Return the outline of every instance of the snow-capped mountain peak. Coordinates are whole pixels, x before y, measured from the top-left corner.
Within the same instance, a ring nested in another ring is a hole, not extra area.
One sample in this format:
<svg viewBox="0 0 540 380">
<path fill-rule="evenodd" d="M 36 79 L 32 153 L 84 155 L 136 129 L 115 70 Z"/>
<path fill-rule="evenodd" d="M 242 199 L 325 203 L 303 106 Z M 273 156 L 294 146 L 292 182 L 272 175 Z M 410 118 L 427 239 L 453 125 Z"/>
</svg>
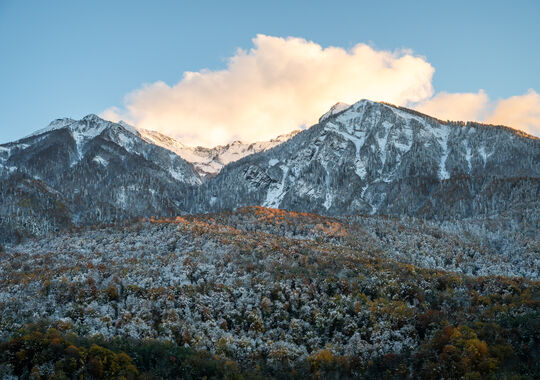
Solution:
<svg viewBox="0 0 540 380">
<path fill-rule="evenodd" d="M 71 124 L 77 120 L 67 117 L 65 118 L 61 118 L 54 120 L 51 122 L 49 124 L 47 128 L 62 128 L 67 126 Z"/>
<path fill-rule="evenodd" d="M 60 118 L 54 120 L 49 123 L 47 127 L 38 130 L 27 136 L 25 137 L 30 137 L 35 136 L 51 131 L 64 128 L 75 122 L 75 120 L 71 118 Z"/>
<path fill-rule="evenodd" d="M 90 139 L 95 137 L 104 131 L 105 129 L 113 127 L 116 124 L 99 118 L 96 114 L 92 114 L 85 116 L 82 120 L 74 122 L 67 127 L 72 133 L 76 140 L 80 139 L 83 140 Z"/>
<path fill-rule="evenodd" d="M 13 171 L 21 165 L 21 161 L 27 161 L 35 155 L 48 156 L 61 158 L 62 164 L 58 167 L 67 168 L 74 168 L 79 165 L 91 162 L 107 168 L 111 160 L 126 160 L 126 155 L 131 155 L 143 158 L 169 173 L 175 180 L 193 185 L 200 184 L 200 179 L 191 166 L 180 157 L 157 145 L 145 140 L 135 128 L 123 122 L 117 123 L 105 120 L 94 114 L 90 114 L 78 120 L 67 118 L 54 120 L 44 129 L 13 143 L 4 144 L 0 153 L 0 163 L 5 168 L 0 171 L 0 175 L 8 170 Z M 46 170 L 44 161 L 36 160 L 35 167 L 28 173 L 37 178 L 44 178 L 43 170 L 50 171 L 54 177 L 55 170 Z"/>
<path fill-rule="evenodd" d="M 88 114 L 80 120 L 75 120 L 71 118 L 61 118 L 51 121 L 48 126 L 33 133 L 25 137 L 26 138 L 35 136 L 61 129 L 67 129 L 71 132 L 76 134 L 78 138 L 92 138 L 100 134 L 105 129 L 116 124 L 105 120 L 94 114 Z"/>
<path fill-rule="evenodd" d="M 95 114 L 92 114 L 92 113 L 83 117 L 82 120 L 93 122 L 98 122 L 102 120 L 104 120 L 100 118 L 100 117 Z"/>
<path fill-rule="evenodd" d="M 367 162 L 373 158 L 371 153 L 375 153 L 378 159 L 378 173 L 383 175 L 382 180 L 389 183 L 395 175 L 394 169 L 390 169 L 400 163 L 403 156 L 408 154 L 415 142 L 420 142 L 426 147 L 433 145 L 440 156 L 437 173 L 440 180 L 451 178 L 446 166 L 449 153 L 448 146 L 450 132 L 452 127 L 444 123 L 439 123 L 436 119 L 424 117 L 411 111 L 388 104 L 362 100 L 343 111 L 333 119 L 324 121 L 325 130 L 336 133 L 354 144 L 357 157 L 355 162 L 357 174 L 363 179 L 367 173 L 365 167 L 374 165 Z"/>
<path fill-rule="evenodd" d="M 324 114 L 319 118 L 319 122 L 321 122 L 334 115 L 345 110 L 346 109 L 350 107 L 350 105 L 342 102 L 338 102 L 331 107 L 329 111 Z"/>
</svg>

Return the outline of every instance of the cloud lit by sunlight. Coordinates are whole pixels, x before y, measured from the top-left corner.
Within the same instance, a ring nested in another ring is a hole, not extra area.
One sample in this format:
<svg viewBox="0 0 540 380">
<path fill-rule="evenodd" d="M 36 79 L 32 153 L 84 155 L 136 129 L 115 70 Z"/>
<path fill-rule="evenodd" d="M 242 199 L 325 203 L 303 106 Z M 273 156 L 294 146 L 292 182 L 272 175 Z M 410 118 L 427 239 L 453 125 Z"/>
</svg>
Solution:
<svg viewBox="0 0 540 380">
<path fill-rule="evenodd" d="M 310 126 L 335 103 L 339 101 L 351 104 L 363 98 L 411 107 L 440 119 L 485 121 L 508 125 L 540 136 L 539 95 L 531 89 L 528 94 L 493 102 L 483 90 L 476 93 L 434 93 L 432 83 L 434 69 L 426 59 L 406 50 L 395 52 L 379 50 L 364 44 L 358 44 L 348 50 L 338 47 L 322 47 L 316 43 L 298 38 L 285 38 L 260 35 L 253 39 L 254 47 L 248 51 L 239 49 L 228 61 L 225 70 L 212 71 L 207 69 L 197 72 L 186 72 L 181 80 L 172 86 L 162 82 L 148 84 L 126 95 L 122 107 L 112 107 L 104 111 L 100 116 L 113 121 L 123 120 L 142 128 L 156 130 L 179 139 L 187 145 L 215 146 L 237 139 L 249 142 L 266 140 L 299 128 L 304 125 Z"/>
<path fill-rule="evenodd" d="M 156 130 L 178 138 L 188 145 L 213 145 L 226 143 L 234 139 L 249 141 L 265 140 L 296 129 L 303 125 L 311 125 L 337 101 L 353 103 L 363 98 L 388 101 L 397 104 L 407 104 L 425 99 L 433 94 L 431 81 L 434 69 L 424 58 L 415 56 L 409 51 L 392 52 L 376 50 L 361 43 L 348 50 L 337 47 L 324 48 L 315 43 L 298 38 L 282 38 L 259 35 L 253 39 L 254 46 L 250 51 L 239 50 L 228 61 L 227 68 L 219 71 L 203 70 L 199 72 L 187 72 L 181 81 L 172 86 L 159 82 L 146 85 L 126 96 L 123 108 L 110 108 L 102 113 L 103 117 L 110 120 L 122 119 L 139 127 Z"/>
<path fill-rule="evenodd" d="M 459 120 L 463 121 L 474 120 L 483 120 L 486 118 L 489 106 L 489 99 L 486 93 L 482 89 L 477 93 L 452 93 L 440 92 L 433 97 L 417 104 L 414 108 L 424 113 L 438 118 L 444 120 Z"/>
<path fill-rule="evenodd" d="M 531 89 L 526 94 L 519 96 L 515 96 L 498 101 L 494 111 L 487 120 L 490 123 L 506 125 L 520 129 L 526 132 L 540 137 L 540 94 Z"/>
<path fill-rule="evenodd" d="M 482 89 L 477 93 L 448 93 L 442 92 L 437 94 L 433 97 L 415 105 L 415 109 L 432 116 L 445 120 L 478 121 L 499 125 L 509 126 L 513 128 L 521 130 L 533 135 L 540 136 L 540 95 L 531 89 L 525 94 L 495 101 L 490 100 L 486 93 Z"/>
</svg>

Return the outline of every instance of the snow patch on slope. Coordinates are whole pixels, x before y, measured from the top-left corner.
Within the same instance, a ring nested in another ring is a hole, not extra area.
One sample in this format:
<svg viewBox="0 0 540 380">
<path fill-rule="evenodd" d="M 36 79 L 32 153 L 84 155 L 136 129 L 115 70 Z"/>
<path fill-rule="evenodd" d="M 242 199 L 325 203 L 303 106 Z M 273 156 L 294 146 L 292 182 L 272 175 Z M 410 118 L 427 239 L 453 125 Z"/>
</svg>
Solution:
<svg viewBox="0 0 540 380">
<path fill-rule="evenodd" d="M 266 207 L 278 208 L 285 194 L 285 184 L 286 180 L 289 170 L 290 170 L 288 166 L 283 165 L 279 167 L 283 170 L 282 179 L 280 183 L 275 183 L 271 185 L 267 193 L 266 201 L 264 202 L 263 206 Z"/>
<path fill-rule="evenodd" d="M 469 173 L 472 169 L 471 160 L 472 156 L 472 152 L 470 147 L 469 147 L 467 143 L 466 150 L 466 154 L 465 158 L 467 162 L 469 171 Z"/>
<path fill-rule="evenodd" d="M 325 195 L 325 201 L 323 204 L 324 208 L 325 207 L 327 211 L 331 206 L 333 202 L 333 198 L 331 193 L 330 182 L 330 175 L 327 168 L 325 168 L 326 172 L 325 181 L 325 186 L 326 190 Z"/>
<path fill-rule="evenodd" d="M 108 161 L 106 160 L 102 157 L 98 155 L 94 157 L 92 161 L 93 161 L 106 167 L 108 166 Z"/>
<path fill-rule="evenodd" d="M 353 131 L 354 134 L 341 130 L 338 125 L 331 122 L 328 122 L 325 129 L 341 135 L 346 141 L 350 141 L 354 144 L 357 158 L 355 161 L 355 171 L 360 178 L 363 179 L 367 173 L 366 169 L 365 164 L 360 158 L 361 148 L 364 146 L 366 137 L 366 131 Z"/>
<path fill-rule="evenodd" d="M 440 145 L 442 150 L 442 154 L 440 159 L 439 168 L 439 177 L 442 181 L 450 178 L 450 174 L 446 168 L 446 162 L 449 154 L 448 147 L 448 139 L 450 132 L 450 128 L 445 125 L 440 125 L 439 128 L 433 128 L 433 133 L 436 137 Z"/>
<path fill-rule="evenodd" d="M 380 152 L 380 157 L 382 165 L 381 166 L 380 171 L 381 173 L 386 162 L 387 148 L 387 144 L 389 132 L 392 126 L 391 122 L 385 121 L 382 124 L 384 128 L 382 132 L 382 136 L 378 135 L 376 138 L 379 146 Z"/>
<path fill-rule="evenodd" d="M 478 149 L 478 151 L 480 155 L 482 158 L 483 162 L 483 166 L 485 167 L 487 163 L 487 158 L 492 155 L 486 152 L 486 150 L 485 146 L 480 146 Z"/>
</svg>

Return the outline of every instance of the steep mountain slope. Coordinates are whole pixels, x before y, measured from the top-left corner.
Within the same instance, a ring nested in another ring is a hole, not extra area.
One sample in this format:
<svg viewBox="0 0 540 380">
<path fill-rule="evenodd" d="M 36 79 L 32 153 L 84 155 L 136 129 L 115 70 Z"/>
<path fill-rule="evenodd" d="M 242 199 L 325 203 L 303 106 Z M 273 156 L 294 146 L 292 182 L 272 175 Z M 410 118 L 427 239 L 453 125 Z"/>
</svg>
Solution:
<svg viewBox="0 0 540 380">
<path fill-rule="evenodd" d="M 232 208 L 247 205 L 258 205 L 334 215 L 358 213 L 399 215 L 404 214 L 434 218 L 450 218 L 486 215 L 516 208 L 534 209 L 538 216 L 538 200 L 540 193 L 540 139 L 507 128 L 483 125 L 475 123 L 444 122 L 410 110 L 386 104 L 363 100 L 350 107 L 337 105 L 314 126 L 271 150 L 252 155 L 227 166 L 214 179 L 203 185 L 202 191 L 207 204 L 195 205 L 194 210 L 201 211 Z"/>
<path fill-rule="evenodd" d="M 145 140 L 154 144 L 165 148 L 177 154 L 188 162 L 192 163 L 201 177 L 214 177 L 226 165 L 249 155 L 270 149 L 278 145 L 296 135 L 300 131 L 294 131 L 288 134 L 281 135 L 274 139 L 268 141 L 251 143 L 244 143 L 240 141 L 235 141 L 229 144 L 212 148 L 200 147 L 190 147 L 183 144 L 179 141 L 175 139 L 155 131 L 140 129 L 137 130 Z"/>
<path fill-rule="evenodd" d="M 145 141 L 136 130 L 103 120 L 94 115 L 90 115 L 80 120 L 62 119 L 55 121 L 46 129 L 16 142 L 0 146 L 0 175 L 3 192 L 13 194 L 2 198 L 2 208 L 10 211 L 1 219 L 0 224 L 18 224 L 36 213 L 29 199 L 40 199 L 41 187 L 29 187 L 24 191 L 10 191 L 18 188 L 22 177 L 28 182 L 39 181 L 60 198 L 61 202 L 73 224 L 85 224 L 102 223 L 149 215 L 176 215 L 186 208 L 186 189 L 200 184 L 201 180 L 192 165 L 168 150 Z M 49 225 L 55 212 L 52 208 L 49 217 L 43 214 L 43 223 Z"/>
<path fill-rule="evenodd" d="M 0 243 L 15 243 L 29 237 L 53 234 L 73 226 L 71 211 L 66 206 L 66 201 L 61 194 L 42 181 L 34 179 L 24 175 L 16 174 L 5 180 L 0 181 Z"/>
</svg>

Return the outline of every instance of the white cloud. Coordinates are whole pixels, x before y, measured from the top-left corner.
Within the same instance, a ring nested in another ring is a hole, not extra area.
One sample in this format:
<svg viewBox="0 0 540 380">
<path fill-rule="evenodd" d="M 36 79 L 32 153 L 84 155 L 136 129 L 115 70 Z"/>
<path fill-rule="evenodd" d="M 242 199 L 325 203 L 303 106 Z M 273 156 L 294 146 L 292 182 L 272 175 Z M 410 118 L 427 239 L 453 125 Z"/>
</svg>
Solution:
<svg viewBox="0 0 540 380">
<path fill-rule="evenodd" d="M 530 134 L 535 135 L 540 137 L 540 94 L 531 89 L 526 94 L 519 96 L 515 96 L 497 101 L 494 112 L 486 119 L 489 123 L 506 125 L 512 127 L 522 130 Z"/>
<path fill-rule="evenodd" d="M 173 86 L 160 82 L 145 85 L 125 96 L 123 107 L 111 107 L 102 113 L 102 117 L 116 121 L 122 119 L 139 127 L 156 130 L 178 138 L 187 145 L 215 146 L 239 139 L 248 142 L 266 140 L 302 127 L 311 125 L 334 104 L 339 101 L 351 104 L 363 98 L 411 107 L 444 120 L 482 121 L 510 126 L 540 136 L 540 97 L 533 89 L 524 95 L 492 102 L 483 90 L 473 93 L 451 93 L 441 92 L 433 96 L 432 77 L 435 70 L 425 58 L 416 56 L 408 50 L 393 52 L 378 50 L 361 43 L 348 50 L 338 47 L 322 47 L 316 43 L 298 38 L 282 38 L 259 35 L 253 39 L 254 47 L 250 51 L 239 50 L 228 60 L 226 69 L 217 71 L 205 70 L 184 73 L 183 79 Z"/>
<path fill-rule="evenodd" d="M 482 89 L 477 93 L 447 93 L 443 92 L 439 93 L 433 97 L 417 104 L 414 108 L 420 111 L 444 120 L 479 121 L 499 125 L 503 125 L 524 131 L 533 135 L 540 136 L 540 95 L 531 89 L 525 94 L 495 101 L 490 100 L 486 93 Z"/>
<path fill-rule="evenodd" d="M 253 39 L 254 46 L 250 51 L 239 50 L 229 60 L 226 69 L 218 71 L 203 70 L 199 72 L 186 72 L 182 80 L 173 86 L 158 82 L 144 86 L 126 96 L 123 108 L 110 108 L 102 113 L 103 117 L 112 120 L 122 119 L 142 128 L 154 129 L 178 138 L 188 145 L 213 145 L 226 143 L 234 139 L 249 141 L 265 140 L 298 128 L 303 125 L 310 126 L 337 101 L 353 103 L 363 98 L 386 101 L 397 104 L 408 104 L 424 100 L 434 94 L 431 81 L 434 69 L 424 58 L 415 56 L 409 51 L 390 52 L 377 50 L 361 43 L 348 50 L 337 47 L 322 48 L 319 44 L 298 38 L 282 38 L 259 35 Z"/>
<path fill-rule="evenodd" d="M 486 93 L 482 89 L 477 93 L 451 93 L 441 92 L 437 94 L 432 98 L 417 104 L 414 108 L 422 112 L 440 119 L 445 120 L 473 121 L 484 120 L 487 115 L 489 104 L 489 99 Z"/>
</svg>

